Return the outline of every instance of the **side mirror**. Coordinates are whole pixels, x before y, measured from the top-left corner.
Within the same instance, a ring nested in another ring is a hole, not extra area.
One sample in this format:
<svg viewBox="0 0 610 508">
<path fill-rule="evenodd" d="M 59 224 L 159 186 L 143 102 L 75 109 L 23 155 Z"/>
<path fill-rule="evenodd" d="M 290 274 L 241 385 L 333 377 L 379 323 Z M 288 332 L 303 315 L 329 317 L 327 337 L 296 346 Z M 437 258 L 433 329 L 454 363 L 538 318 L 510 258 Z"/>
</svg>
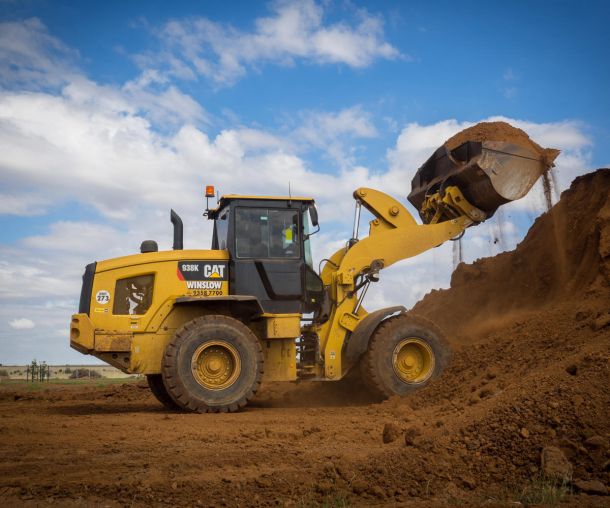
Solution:
<svg viewBox="0 0 610 508">
<path fill-rule="evenodd" d="M 314 203 L 310 204 L 308 209 L 311 222 L 314 227 L 319 227 L 317 210 L 314 204 L 312 204 Z"/>
<path fill-rule="evenodd" d="M 308 208 L 311 223 L 316 229 L 307 235 L 303 236 L 305 241 L 309 239 L 309 237 L 318 232 L 319 232 L 320 228 L 318 221 L 318 217 L 317 210 L 314 204 L 312 203 L 311 203 Z"/>
</svg>

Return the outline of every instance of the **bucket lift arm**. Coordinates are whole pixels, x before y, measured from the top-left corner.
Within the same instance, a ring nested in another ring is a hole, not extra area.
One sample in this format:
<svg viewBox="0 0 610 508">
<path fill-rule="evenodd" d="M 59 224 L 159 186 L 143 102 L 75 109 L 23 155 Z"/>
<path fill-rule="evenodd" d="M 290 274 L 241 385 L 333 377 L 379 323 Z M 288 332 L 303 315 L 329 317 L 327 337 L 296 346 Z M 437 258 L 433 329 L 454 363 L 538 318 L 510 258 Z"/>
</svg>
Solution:
<svg viewBox="0 0 610 508">
<path fill-rule="evenodd" d="M 324 285 L 329 286 L 333 304 L 329 319 L 315 330 L 320 339 L 320 350 L 324 360 L 324 376 L 330 379 L 342 377 L 350 366 L 342 364 L 342 352 L 347 338 L 367 314 L 358 301 L 358 290 L 376 279 L 378 272 L 401 260 L 415 256 L 461 234 L 469 226 L 483 219 L 484 215 L 477 215 L 477 210 L 463 199 L 463 208 L 470 212 L 470 216 L 462 209 L 453 205 L 451 200 L 461 195 L 458 189 L 449 187 L 445 190 L 443 198 L 439 194 L 430 198 L 430 206 L 451 210 L 455 217 L 439 222 L 419 225 L 403 205 L 387 194 L 370 188 L 359 188 L 353 194 L 358 206 L 363 206 L 376 217 L 370 223 L 369 236 L 361 240 L 352 239 L 346 247 L 339 250 L 328 260 L 321 274 Z"/>
</svg>

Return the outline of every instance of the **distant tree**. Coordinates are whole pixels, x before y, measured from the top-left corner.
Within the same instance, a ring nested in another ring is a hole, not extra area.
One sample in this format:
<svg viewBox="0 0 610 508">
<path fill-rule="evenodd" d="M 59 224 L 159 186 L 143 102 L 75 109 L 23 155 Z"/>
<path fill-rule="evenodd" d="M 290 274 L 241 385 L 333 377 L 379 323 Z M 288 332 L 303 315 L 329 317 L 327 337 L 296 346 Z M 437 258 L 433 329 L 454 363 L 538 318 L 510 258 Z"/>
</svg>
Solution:
<svg viewBox="0 0 610 508">
<path fill-rule="evenodd" d="M 83 368 L 79 368 L 72 371 L 71 376 L 70 374 L 70 379 L 96 378 L 100 378 L 102 377 L 100 373 L 94 370 L 90 369 Z"/>
<path fill-rule="evenodd" d="M 72 369 L 70 367 L 66 367 L 64 371 L 66 375 L 67 374 L 71 374 L 72 373 Z"/>
<path fill-rule="evenodd" d="M 8 373 L 7 369 L 0 369 L 0 377 L 9 377 L 9 371 Z"/>
</svg>

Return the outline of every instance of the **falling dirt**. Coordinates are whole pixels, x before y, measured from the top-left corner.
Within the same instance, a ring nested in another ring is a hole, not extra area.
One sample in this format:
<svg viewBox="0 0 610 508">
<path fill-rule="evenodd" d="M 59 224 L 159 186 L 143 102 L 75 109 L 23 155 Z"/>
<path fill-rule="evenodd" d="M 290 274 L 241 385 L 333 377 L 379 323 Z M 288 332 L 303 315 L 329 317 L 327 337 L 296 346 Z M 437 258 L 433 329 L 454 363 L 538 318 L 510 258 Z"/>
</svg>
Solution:
<svg viewBox="0 0 610 508">
<path fill-rule="evenodd" d="M 161 408 L 141 382 L 108 387 L 56 386 L 37 391 L 0 384 L 0 504 L 4 506 L 294 506 L 510 506 L 540 503 L 553 475 L 565 475 L 565 487 L 545 502 L 574 506 L 609 506 L 610 462 L 610 168 L 578 178 L 549 212 L 539 217 L 516 250 L 470 264 L 461 263 L 453 275 L 451 289 L 429 293 L 412 311 L 432 318 L 445 329 L 453 348 L 453 359 L 443 377 L 409 396 L 378 403 L 353 380 L 335 383 L 263 386 L 253 404 L 240 413 L 209 415 L 171 413 Z"/>
<path fill-rule="evenodd" d="M 549 211 L 552 207 L 557 198 L 557 190 L 556 172 L 551 168 L 542 175 L 543 194 L 545 199 L 546 211 Z"/>
<path fill-rule="evenodd" d="M 550 211 L 553 205 L 553 186 L 550 174 L 550 170 L 549 172 L 545 172 L 542 176 L 543 191 L 545 200 L 546 208 L 546 212 Z"/>
<path fill-rule="evenodd" d="M 494 219 L 496 227 L 494 233 L 494 243 L 497 244 L 499 251 L 501 252 L 505 250 L 507 245 L 506 237 L 504 232 L 505 228 L 504 219 L 504 215 L 501 208 L 496 211 Z"/>
<path fill-rule="evenodd" d="M 462 237 L 454 240 L 452 245 L 453 265 L 453 269 L 455 270 L 459 264 L 463 262 L 463 254 Z"/>
</svg>

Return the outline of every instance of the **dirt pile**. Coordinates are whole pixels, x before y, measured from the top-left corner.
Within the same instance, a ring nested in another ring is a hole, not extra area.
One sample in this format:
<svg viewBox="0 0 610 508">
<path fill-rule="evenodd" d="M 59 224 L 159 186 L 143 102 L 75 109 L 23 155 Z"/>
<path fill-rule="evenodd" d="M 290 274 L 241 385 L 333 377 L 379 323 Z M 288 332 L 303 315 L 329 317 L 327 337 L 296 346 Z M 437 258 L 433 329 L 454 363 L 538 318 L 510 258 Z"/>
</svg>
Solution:
<svg viewBox="0 0 610 508">
<path fill-rule="evenodd" d="M 590 320 L 604 320 L 608 310 L 608 297 L 610 289 L 610 169 L 600 169 L 593 173 L 577 178 L 569 189 L 563 193 L 557 205 L 537 219 L 524 239 L 514 251 L 503 253 L 493 258 L 480 259 L 471 264 L 460 264 L 451 277 L 451 289 L 433 291 L 415 306 L 413 310 L 432 319 L 454 336 L 464 335 L 498 321 L 512 321 L 515 313 L 536 311 L 565 300 L 576 301 L 580 318 Z"/>
<path fill-rule="evenodd" d="M 460 489 L 502 488 L 518 490 L 543 477 L 541 454 L 546 447 L 556 447 L 565 455 L 572 471 L 571 479 L 608 483 L 610 440 L 610 395 L 607 390 L 609 383 L 610 328 L 594 329 L 585 319 L 578 321 L 575 317 L 577 311 L 570 301 L 545 310 L 522 315 L 517 319 L 507 320 L 471 337 L 468 344 L 456 348 L 451 366 L 439 382 L 411 397 L 408 403 L 413 413 L 405 415 L 402 400 L 392 400 L 387 403 L 404 421 L 405 430 L 418 434 L 413 452 L 424 452 L 427 448 L 438 457 L 428 475 L 435 492 L 446 492 L 449 476 Z M 425 458 L 414 453 L 412 468 Z"/>
<path fill-rule="evenodd" d="M 505 122 L 481 122 L 459 132 L 444 142 L 447 147 L 452 150 L 467 141 L 504 141 L 513 143 L 530 149 L 536 152 L 542 152 L 544 149 L 530 138 L 526 132 Z"/>
<path fill-rule="evenodd" d="M 545 149 L 531 139 L 526 132 L 507 123 L 499 121 L 500 122 L 481 122 L 461 131 L 445 141 L 444 146 L 445 144 L 451 151 L 467 141 L 503 141 L 524 147 L 543 157 L 550 165 L 559 154 L 559 150 L 548 148 Z"/>
</svg>

